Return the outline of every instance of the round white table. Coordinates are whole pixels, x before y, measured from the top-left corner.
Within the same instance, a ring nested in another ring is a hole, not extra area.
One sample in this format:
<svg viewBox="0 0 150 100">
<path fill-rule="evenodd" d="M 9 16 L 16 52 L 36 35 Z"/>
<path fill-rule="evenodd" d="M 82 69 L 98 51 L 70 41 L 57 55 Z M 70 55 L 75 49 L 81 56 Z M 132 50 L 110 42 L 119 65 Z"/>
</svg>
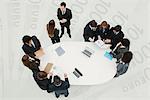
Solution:
<svg viewBox="0 0 150 100">
<path fill-rule="evenodd" d="M 104 56 L 104 55 L 106 51 L 111 51 L 106 47 L 108 46 L 104 46 L 103 48 L 98 47 L 95 43 L 87 42 L 60 42 L 62 43 L 57 43 L 46 48 L 44 48 L 45 55 L 40 58 L 41 62 L 41 70 L 45 70 L 44 69 L 48 62 L 49 63 L 53 63 L 52 72 L 53 70 L 54 74 L 59 74 L 62 79 L 64 79 L 63 77 L 63 73 L 67 73 L 68 75 L 69 81 L 71 85 L 93 85 L 102 84 L 111 80 L 115 76 L 116 72 L 116 66 L 115 59 L 111 60 L 110 60 Z M 86 48 L 84 47 L 88 47 L 91 48 L 94 52 L 91 57 L 88 57 L 81 52 Z M 60 46 L 64 49 L 65 53 L 63 55 L 59 56 L 58 55 L 55 50 L 55 49 L 59 47 Z M 75 68 L 76 68 L 84 75 L 78 78 L 73 74 L 73 72 Z"/>
</svg>

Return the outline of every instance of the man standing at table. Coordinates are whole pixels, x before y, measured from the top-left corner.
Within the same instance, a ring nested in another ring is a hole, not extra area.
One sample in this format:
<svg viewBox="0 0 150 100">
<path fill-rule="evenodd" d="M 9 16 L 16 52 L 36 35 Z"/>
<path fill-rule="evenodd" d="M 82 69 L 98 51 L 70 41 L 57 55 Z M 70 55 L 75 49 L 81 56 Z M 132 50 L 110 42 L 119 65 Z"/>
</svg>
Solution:
<svg viewBox="0 0 150 100">
<path fill-rule="evenodd" d="M 60 4 L 60 8 L 58 8 L 57 12 L 57 16 L 59 20 L 61 27 L 61 33 L 60 38 L 63 36 L 64 32 L 64 28 L 66 27 L 67 28 L 67 32 L 70 38 L 71 38 L 70 27 L 70 23 L 71 25 L 70 21 L 72 18 L 72 13 L 70 9 L 66 8 L 66 4 L 67 3 L 63 2 Z"/>
</svg>

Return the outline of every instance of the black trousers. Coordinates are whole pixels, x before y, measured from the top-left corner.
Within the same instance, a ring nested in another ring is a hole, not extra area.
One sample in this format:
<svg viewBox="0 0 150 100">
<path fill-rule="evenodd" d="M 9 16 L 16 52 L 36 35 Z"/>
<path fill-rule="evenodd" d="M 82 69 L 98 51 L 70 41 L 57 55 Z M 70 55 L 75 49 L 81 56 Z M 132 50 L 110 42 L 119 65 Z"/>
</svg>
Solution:
<svg viewBox="0 0 150 100">
<path fill-rule="evenodd" d="M 70 29 L 70 25 L 61 25 L 61 32 L 60 39 L 63 35 L 64 33 L 64 29 L 66 26 L 67 32 L 68 34 L 71 39 Z"/>
</svg>

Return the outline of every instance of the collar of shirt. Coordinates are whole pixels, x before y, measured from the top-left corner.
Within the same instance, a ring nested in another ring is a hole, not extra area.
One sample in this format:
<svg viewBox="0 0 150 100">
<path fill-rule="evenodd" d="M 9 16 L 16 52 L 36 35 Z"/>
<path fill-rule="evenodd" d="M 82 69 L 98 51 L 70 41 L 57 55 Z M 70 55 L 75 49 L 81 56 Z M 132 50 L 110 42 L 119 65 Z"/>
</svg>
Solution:
<svg viewBox="0 0 150 100">
<path fill-rule="evenodd" d="M 115 32 L 116 36 L 119 32 Z"/>
<path fill-rule="evenodd" d="M 31 41 L 33 47 L 35 48 L 35 43 L 34 45 L 33 41 Z"/>
<path fill-rule="evenodd" d="M 65 10 L 60 12 L 62 12 L 62 14 L 63 16 L 66 12 L 66 8 Z"/>
</svg>

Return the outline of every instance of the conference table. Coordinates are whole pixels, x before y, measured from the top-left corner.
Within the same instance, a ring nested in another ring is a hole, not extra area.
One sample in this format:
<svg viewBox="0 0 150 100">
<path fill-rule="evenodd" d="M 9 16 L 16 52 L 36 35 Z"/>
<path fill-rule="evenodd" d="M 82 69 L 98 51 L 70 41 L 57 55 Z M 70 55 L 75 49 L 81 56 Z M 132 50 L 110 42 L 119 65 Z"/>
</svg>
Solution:
<svg viewBox="0 0 150 100">
<path fill-rule="evenodd" d="M 111 60 L 104 56 L 104 55 L 106 51 L 110 51 L 109 48 L 109 46 L 105 45 L 101 47 L 97 46 L 95 43 L 91 42 L 72 42 L 68 41 L 70 42 L 62 42 L 51 45 L 45 48 L 43 48 L 45 54 L 41 57 L 40 56 L 41 64 L 40 69 L 43 71 L 48 62 L 49 63 L 53 63 L 53 65 L 51 71 L 52 72 L 57 75 L 58 75 L 64 80 L 63 74 L 66 73 L 68 74 L 69 81 L 71 85 L 95 85 L 102 84 L 111 80 L 115 76 L 116 72 L 116 66 L 115 59 L 113 59 Z M 93 50 L 94 51 L 90 58 L 81 52 L 87 48 L 87 47 Z M 61 55 L 61 56 L 57 54 L 56 50 L 58 47 L 62 47 L 65 52 L 65 53 Z M 83 75 L 84 76 L 76 77 L 73 73 L 75 69 L 76 67 Z"/>
</svg>

